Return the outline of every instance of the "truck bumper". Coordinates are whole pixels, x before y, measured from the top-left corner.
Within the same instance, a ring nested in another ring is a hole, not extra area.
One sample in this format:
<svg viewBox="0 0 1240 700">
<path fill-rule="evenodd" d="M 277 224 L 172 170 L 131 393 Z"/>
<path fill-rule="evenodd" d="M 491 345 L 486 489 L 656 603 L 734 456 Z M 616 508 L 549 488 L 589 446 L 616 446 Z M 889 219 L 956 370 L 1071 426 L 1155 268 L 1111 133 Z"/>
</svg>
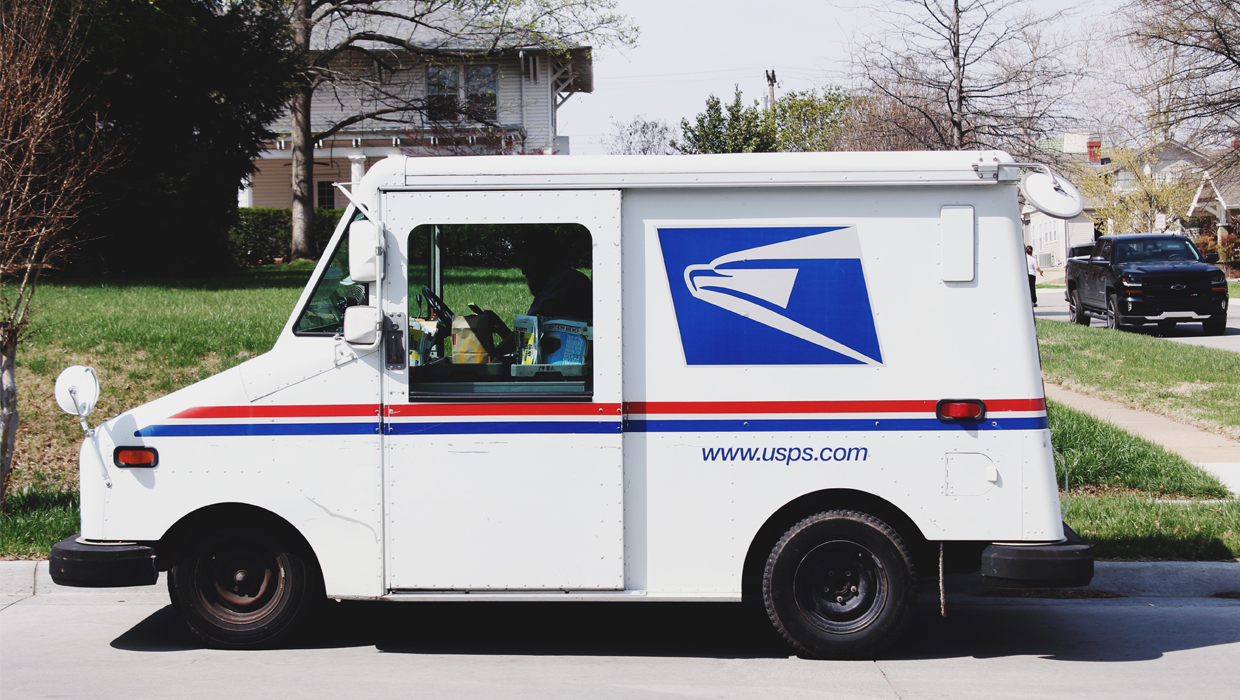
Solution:
<svg viewBox="0 0 1240 700">
<path fill-rule="evenodd" d="M 98 544 L 78 542 L 78 536 L 74 535 L 54 545 L 49 558 L 49 569 L 52 580 L 58 585 L 77 587 L 117 587 L 151 585 L 157 583 L 158 573 L 155 564 L 155 551 L 151 547 L 132 543 L 120 544 Z"/>
<path fill-rule="evenodd" d="M 981 573 L 984 581 L 988 586 L 1014 588 L 1083 587 L 1091 582 L 1094 571 L 1094 560 L 1090 546 L 1065 524 L 1064 529 L 1067 539 L 1063 543 L 1029 546 L 993 544 L 983 549 Z"/>
</svg>

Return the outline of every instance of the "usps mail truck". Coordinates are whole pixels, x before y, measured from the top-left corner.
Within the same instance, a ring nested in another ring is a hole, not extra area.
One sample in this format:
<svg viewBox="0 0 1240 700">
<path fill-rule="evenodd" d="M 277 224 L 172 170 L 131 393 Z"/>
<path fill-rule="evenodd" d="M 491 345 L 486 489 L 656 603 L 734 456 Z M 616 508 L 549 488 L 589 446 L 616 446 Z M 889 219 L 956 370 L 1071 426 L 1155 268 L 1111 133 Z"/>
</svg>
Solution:
<svg viewBox="0 0 1240 700">
<path fill-rule="evenodd" d="M 946 571 L 980 571 L 994 585 L 1084 585 L 1093 574 L 1091 553 L 1062 524 L 1022 243 L 1017 185 L 1032 203 L 1062 217 L 1079 212 L 1079 197 L 1067 182 L 1000 152 L 712 155 L 672 157 L 535 157 L 387 158 L 345 190 L 351 203 L 271 352 L 89 428 L 85 420 L 99 389 L 89 368 L 70 368 L 58 383 L 58 399 L 89 430 L 80 452 L 81 534 L 55 546 L 51 576 L 63 586 L 152 585 L 165 570 L 172 601 L 201 640 L 224 648 L 278 644 L 319 601 L 754 601 L 798 653 L 834 657 L 871 656 L 908 626 L 919 583 L 932 584 Z"/>
</svg>

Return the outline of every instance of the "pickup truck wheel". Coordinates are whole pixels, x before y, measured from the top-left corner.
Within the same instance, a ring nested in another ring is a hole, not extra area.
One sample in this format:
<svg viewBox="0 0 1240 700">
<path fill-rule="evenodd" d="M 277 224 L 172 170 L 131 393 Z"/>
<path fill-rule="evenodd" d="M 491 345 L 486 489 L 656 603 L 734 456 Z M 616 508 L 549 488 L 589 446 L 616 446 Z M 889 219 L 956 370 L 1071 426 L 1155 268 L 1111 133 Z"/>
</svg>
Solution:
<svg viewBox="0 0 1240 700">
<path fill-rule="evenodd" d="M 204 528 L 191 535 L 180 549 L 168 577 L 169 592 L 173 604 L 182 614 L 192 632 L 210 647 L 235 649 L 268 647 L 287 637 L 304 618 L 316 599 L 314 593 L 320 590 L 314 569 L 298 547 L 266 529 L 250 525 L 231 525 L 226 527 Z"/>
<path fill-rule="evenodd" d="M 1203 331 L 1206 336 L 1219 336 L 1224 334 L 1226 330 L 1227 318 L 1226 314 L 1219 314 L 1211 317 L 1209 320 L 1202 322 Z"/>
<path fill-rule="evenodd" d="M 1106 324 L 1107 328 L 1116 329 L 1120 329 L 1121 325 L 1119 322 L 1119 304 L 1117 295 L 1113 294 L 1107 296 L 1107 303 Z"/>
<path fill-rule="evenodd" d="M 901 537 L 887 523 L 864 513 L 841 510 L 818 513 L 794 525 L 775 546 L 767 559 L 763 580 L 763 598 L 768 616 L 781 635 L 803 656 L 835 658 L 869 658 L 900 636 L 910 621 L 916 600 L 913 558 Z"/>
<path fill-rule="evenodd" d="M 1174 331 L 1176 326 L 1177 325 L 1175 321 L 1161 321 L 1158 323 L 1158 327 L 1161 332 L 1165 333 Z"/>
<path fill-rule="evenodd" d="M 1090 325 L 1090 319 L 1080 301 L 1078 290 L 1072 290 L 1069 307 L 1071 319 L 1077 324 L 1086 326 Z"/>
</svg>

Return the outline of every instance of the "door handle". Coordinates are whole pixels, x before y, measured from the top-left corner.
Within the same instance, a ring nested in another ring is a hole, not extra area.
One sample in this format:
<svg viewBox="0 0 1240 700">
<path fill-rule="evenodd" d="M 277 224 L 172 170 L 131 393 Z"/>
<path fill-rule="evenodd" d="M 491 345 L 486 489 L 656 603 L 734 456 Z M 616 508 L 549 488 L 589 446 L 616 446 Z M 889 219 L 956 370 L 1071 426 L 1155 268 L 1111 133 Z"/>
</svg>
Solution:
<svg viewBox="0 0 1240 700">
<path fill-rule="evenodd" d="M 405 333 L 406 329 L 405 314 L 401 312 L 385 313 L 383 324 L 385 365 L 388 370 L 402 370 L 407 367 L 408 357 L 405 347 Z"/>
</svg>

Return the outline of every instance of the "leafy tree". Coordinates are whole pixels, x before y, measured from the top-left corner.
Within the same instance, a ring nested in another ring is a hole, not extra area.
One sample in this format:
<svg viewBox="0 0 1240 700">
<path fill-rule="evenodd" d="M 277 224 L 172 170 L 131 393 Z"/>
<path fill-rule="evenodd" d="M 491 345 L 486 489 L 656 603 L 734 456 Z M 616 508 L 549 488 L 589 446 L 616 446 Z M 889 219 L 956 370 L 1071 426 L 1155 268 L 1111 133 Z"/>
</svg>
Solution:
<svg viewBox="0 0 1240 700">
<path fill-rule="evenodd" d="M 1093 221 L 1104 224 L 1107 235 L 1155 232 L 1159 214 L 1163 215 L 1167 224 L 1172 225 L 1184 218 L 1200 181 L 1200 171 L 1188 167 L 1174 168 L 1162 166 L 1158 158 L 1159 149 L 1155 146 L 1143 149 L 1113 148 L 1104 153 L 1110 158 L 1110 164 L 1101 169 L 1079 163 L 1070 166 L 1071 178 L 1087 199 L 1094 203 Z"/>
<path fill-rule="evenodd" d="M 869 140 L 914 140 L 924 148 L 938 150 L 1005 148 L 1015 153 L 1029 153 L 1040 139 L 1058 129 L 1066 121 L 1067 101 L 1080 70 L 1063 58 L 1065 39 L 1049 31 L 1049 24 L 1062 18 L 1063 13 L 1039 14 L 1027 9 L 1031 0 L 892 0 L 875 11 L 876 21 L 889 28 L 887 36 L 867 36 L 865 42 L 853 48 L 855 71 L 866 95 L 894 105 L 900 118 L 894 121 L 872 120 L 859 124 L 874 130 Z"/>
<path fill-rule="evenodd" d="M 197 0 L 98 0 L 84 36 L 86 59 L 75 77 L 76 90 L 84 96 L 83 113 L 101 115 L 101 138 L 125 155 L 123 163 L 105 176 L 98 189 L 108 207 L 83 228 L 82 264 L 104 263 L 109 269 L 207 269 L 228 263 L 227 233 L 236 216 L 236 193 L 265 142 L 275 137 L 266 128 L 278 118 L 289 93 L 292 74 L 287 20 L 276 0 L 235 0 L 217 5 Z"/>
<path fill-rule="evenodd" d="M 681 120 L 682 141 L 672 144 L 675 149 L 687 154 L 769 152 L 777 150 L 778 142 L 775 124 L 768 114 L 759 108 L 757 100 L 750 106 L 744 106 L 742 92 L 736 87 L 733 101 L 724 108 L 718 97 L 712 94 L 707 98 L 705 111 L 697 115 L 692 124 L 686 119 Z"/>
<path fill-rule="evenodd" d="M 673 129 L 660 119 L 647 120 L 641 115 L 633 117 L 629 122 L 613 121 L 611 133 L 604 138 L 603 144 L 609 154 L 618 155 L 668 155 L 676 152 L 673 146 L 676 135 Z"/>
<path fill-rule="evenodd" d="M 313 144 L 351 125 L 368 120 L 410 123 L 428 111 L 429 102 L 418 94 L 410 94 L 388 79 L 395 73 L 437 61 L 492 58 L 517 49 L 546 49 L 557 53 L 584 44 L 633 43 L 637 31 L 625 17 L 615 12 L 616 0 L 291 0 L 292 45 L 300 64 L 294 92 L 290 101 L 293 205 L 293 257 L 313 257 Z M 312 96 L 322 88 L 342 94 L 367 95 L 361 112 L 347 114 L 318 132 L 312 128 Z M 468 105 L 460 105 L 459 112 L 475 119 Z"/>
<path fill-rule="evenodd" d="M 847 113 L 852 101 L 848 93 L 836 86 L 820 90 L 792 91 L 778 98 L 773 105 L 777 143 L 777 150 L 795 152 L 836 150 L 843 134 Z"/>
</svg>

